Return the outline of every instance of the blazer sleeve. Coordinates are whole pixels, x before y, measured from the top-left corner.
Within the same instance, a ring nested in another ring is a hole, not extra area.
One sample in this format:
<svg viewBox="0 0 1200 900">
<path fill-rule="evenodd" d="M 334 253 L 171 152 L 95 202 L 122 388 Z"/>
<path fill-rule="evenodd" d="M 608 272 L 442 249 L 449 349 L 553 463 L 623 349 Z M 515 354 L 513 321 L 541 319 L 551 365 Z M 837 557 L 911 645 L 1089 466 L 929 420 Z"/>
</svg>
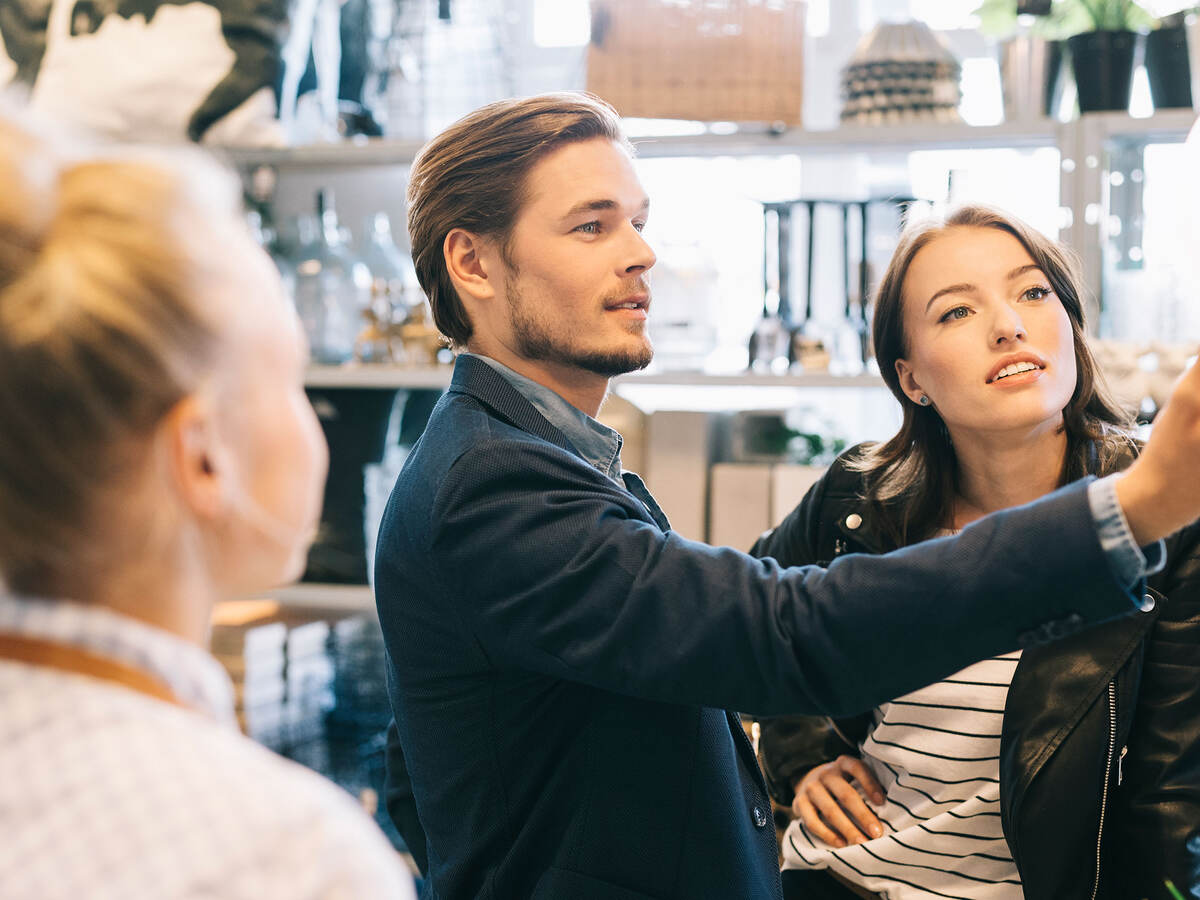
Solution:
<svg viewBox="0 0 1200 900">
<path fill-rule="evenodd" d="M 417 811 L 411 778 L 400 741 L 395 720 L 390 721 L 386 734 L 384 797 L 386 810 L 421 874 L 428 874 L 428 852 L 426 836 Z"/>
<path fill-rule="evenodd" d="M 764 776 L 773 799 L 783 807 L 790 807 L 794 798 L 795 784 L 808 770 L 832 760 L 844 753 L 853 753 L 857 749 L 844 741 L 826 716 L 783 715 L 760 719 L 759 757 Z M 816 564 L 820 559 L 821 518 L 830 477 L 828 473 L 810 487 L 800 502 L 777 527 L 761 536 L 750 550 L 752 557 L 772 557 L 783 566 L 800 566 Z"/>
<path fill-rule="evenodd" d="M 759 751 L 760 762 L 768 788 L 774 800 L 782 806 L 791 807 L 795 794 L 795 785 L 810 769 L 835 759 L 841 754 L 856 753 L 857 748 L 847 743 L 833 727 L 829 718 L 820 716 L 778 716 L 761 719 Z"/>
<path fill-rule="evenodd" d="M 1107 845 L 1123 857 L 1119 869 L 1125 882 L 1119 896 L 1168 897 L 1163 880 L 1170 878 L 1183 896 L 1200 896 L 1200 522 L 1168 541 L 1168 569 L 1153 582 L 1165 599 L 1147 639 L 1136 712 L 1116 797 L 1115 840 Z"/>
<path fill-rule="evenodd" d="M 957 537 L 927 542 L 882 556 L 847 555 L 828 566 L 785 569 L 774 561 L 686 540 L 655 525 L 637 499 L 559 447 L 497 438 L 472 445 L 446 472 L 428 513 L 426 560 L 438 583 L 424 590 L 440 592 L 452 605 L 490 664 L 536 672 L 646 699 L 772 714 L 790 712 L 839 715 L 853 714 L 940 678 L 978 659 L 1014 649 L 1028 633 L 1049 639 L 1131 610 L 1133 598 L 1110 575 L 1081 482 L 1024 507 L 998 513 L 963 530 Z"/>
</svg>

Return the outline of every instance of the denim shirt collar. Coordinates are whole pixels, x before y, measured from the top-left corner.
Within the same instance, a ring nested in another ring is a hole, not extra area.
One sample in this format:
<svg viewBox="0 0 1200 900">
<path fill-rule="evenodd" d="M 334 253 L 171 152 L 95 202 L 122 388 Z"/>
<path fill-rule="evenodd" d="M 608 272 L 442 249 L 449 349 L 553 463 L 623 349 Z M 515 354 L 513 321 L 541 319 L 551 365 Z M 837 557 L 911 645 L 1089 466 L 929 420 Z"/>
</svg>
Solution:
<svg viewBox="0 0 1200 900">
<path fill-rule="evenodd" d="M 576 449 L 584 460 L 619 485 L 624 486 L 620 455 L 623 440 L 620 434 L 579 410 L 552 390 L 520 374 L 491 358 L 477 354 L 461 353 L 486 363 L 503 376 L 525 399 L 529 401 L 548 422 L 562 432 Z"/>
</svg>

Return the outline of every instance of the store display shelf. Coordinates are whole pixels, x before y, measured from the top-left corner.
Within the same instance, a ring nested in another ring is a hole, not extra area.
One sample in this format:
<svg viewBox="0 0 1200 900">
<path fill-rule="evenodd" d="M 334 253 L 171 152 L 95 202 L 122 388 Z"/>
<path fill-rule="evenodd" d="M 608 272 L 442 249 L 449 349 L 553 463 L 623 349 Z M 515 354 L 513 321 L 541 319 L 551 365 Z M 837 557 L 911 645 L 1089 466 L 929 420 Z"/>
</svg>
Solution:
<svg viewBox="0 0 1200 900">
<path fill-rule="evenodd" d="M 1060 125 L 1052 119 L 987 126 L 971 126 L 963 124 L 899 124 L 874 127 L 858 126 L 819 131 L 796 128 L 777 131 L 763 129 L 666 136 L 640 135 L 631 138 L 641 157 L 708 156 L 766 156 L 784 153 L 822 153 L 869 152 L 892 148 L 898 150 L 1030 146 L 1054 145 Z M 423 142 L 383 138 L 281 148 L 229 148 L 217 151 L 231 163 L 242 168 L 261 166 L 303 168 L 342 167 L 410 164 Z"/>
<path fill-rule="evenodd" d="M 769 156 L 783 154 L 825 154 L 897 152 L 932 149 L 974 149 L 1064 146 L 1064 133 L 1080 127 L 1110 135 L 1149 135 L 1176 136 L 1189 130 L 1196 117 L 1191 110 L 1164 110 L 1146 118 L 1134 118 L 1122 112 L 1089 114 L 1074 122 L 1062 123 L 1049 119 L 1009 122 L 991 126 L 975 126 L 959 123 L 904 123 L 875 126 L 850 126 L 820 131 L 794 128 L 777 131 L 747 128 L 718 133 L 705 123 L 695 123 L 702 133 L 683 135 L 636 135 L 632 137 L 641 157 L 722 156 Z M 277 148 L 222 148 L 215 152 L 241 169 L 259 166 L 314 168 L 395 165 L 409 165 L 425 142 L 387 138 L 358 138 L 340 142 Z"/>
<path fill-rule="evenodd" d="M 326 365 L 310 366 L 306 372 L 305 386 L 309 388 L 354 388 L 443 389 L 449 385 L 453 367 L 447 366 L 435 368 L 415 368 L 383 364 L 351 364 L 342 365 Z"/>
<path fill-rule="evenodd" d="M 223 148 L 214 151 L 234 166 L 245 168 L 264 166 L 300 168 L 314 168 L 395 165 L 409 165 L 423 145 L 423 141 L 402 140 L 387 138 L 358 138 L 344 141 L 301 146 L 270 148 Z"/>
<path fill-rule="evenodd" d="M 1135 118 L 1120 112 L 1095 113 L 1087 115 L 1081 120 L 1092 133 L 1104 137 L 1135 139 L 1143 143 L 1152 142 L 1156 139 L 1178 140 L 1187 136 L 1197 118 L 1197 113 L 1189 109 L 1170 109 L 1159 111 L 1149 117 Z"/>
<path fill-rule="evenodd" d="M 622 385 L 670 385 L 696 387 L 736 387 L 741 386 L 811 388 L 882 388 L 885 384 L 878 375 L 862 375 L 844 376 L 825 373 L 771 374 L 750 373 L 711 374 L 700 372 L 668 371 L 622 375 L 612 380 L 617 390 Z M 452 371 L 450 367 L 431 369 L 416 369 L 385 365 L 348 365 L 344 366 L 315 366 L 309 368 L 305 382 L 308 388 L 438 389 L 449 385 Z"/>
<path fill-rule="evenodd" d="M 372 588 L 367 585 L 356 585 L 309 583 L 299 583 L 267 592 L 268 596 L 288 608 L 349 613 L 375 613 L 376 607 Z"/>
<path fill-rule="evenodd" d="M 666 385 L 709 387 L 736 387 L 740 386 L 816 388 L 880 388 L 884 386 L 882 379 L 875 375 L 834 375 L 824 372 L 785 374 L 765 374 L 750 372 L 719 374 L 696 372 L 675 371 L 671 372 L 637 373 L 617 377 L 613 381 L 614 385 Z"/>
<path fill-rule="evenodd" d="M 851 153 L 905 152 L 928 149 L 973 149 L 1054 146 L 1059 140 L 1060 123 L 1047 119 L 990 126 L 972 126 L 964 124 L 910 123 L 875 126 L 850 126 L 824 131 L 790 129 L 778 132 L 743 132 L 662 137 L 634 137 L 634 141 L 640 157 L 710 156 L 757 156 L 789 153 L 837 155 Z"/>
</svg>

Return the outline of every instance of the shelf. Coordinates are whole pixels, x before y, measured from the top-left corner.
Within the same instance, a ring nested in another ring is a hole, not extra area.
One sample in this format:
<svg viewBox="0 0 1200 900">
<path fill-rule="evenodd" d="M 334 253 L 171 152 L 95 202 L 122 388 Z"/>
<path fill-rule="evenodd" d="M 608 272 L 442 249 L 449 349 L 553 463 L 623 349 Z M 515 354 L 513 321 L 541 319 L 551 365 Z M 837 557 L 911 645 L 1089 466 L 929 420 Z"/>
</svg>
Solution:
<svg viewBox="0 0 1200 900">
<path fill-rule="evenodd" d="M 297 609 L 318 610 L 345 613 L 362 613 L 377 614 L 372 587 L 365 585 L 323 584 L 313 583 L 300 583 L 271 591 L 263 592 L 265 596 L 275 599 L 285 607 Z"/>
<path fill-rule="evenodd" d="M 636 373 L 613 378 L 613 387 L 646 385 L 712 387 L 742 387 L 843 388 L 884 388 L 884 381 L 877 375 L 842 376 L 825 373 L 806 373 L 775 375 L 750 372 L 722 374 L 711 374 L 700 372 L 660 372 L 656 373 Z"/>
<path fill-rule="evenodd" d="M 623 375 L 612 379 L 613 387 L 646 385 L 704 387 L 871 388 L 884 388 L 884 381 L 877 375 L 840 376 L 821 373 L 775 375 L 752 373 L 709 374 L 700 372 L 654 372 Z M 452 371 L 450 366 L 434 369 L 416 369 L 383 365 L 310 366 L 305 379 L 306 388 L 443 389 L 449 385 Z"/>
<path fill-rule="evenodd" d="M 630 138 L 643 158 L 686 156 L 766 156 L 790 153 L 840 154 L 850 152 L 870 152 L 889 149 L 899 152 L 923 149 L 976 148 L 1055 145 L 1060 124 L 1049 119 L 980 127 L 959 124 L 902 124 L 873 127 L 857 126 L 824 131 L 809 131 L 797 128 L 774 132 L 765 130 L 664 136 L 637 135 Z M 236 167 L 251 168 L 262 165 L 297 168 L 343 167 L 411 164 L 423 142 L 376 138 L 306 146 L 275 148 L 225 148 L 216 152 Z"/>
<path fill-rule="evenodd" d="M 402 140 L 386 138 L 360 138 L 347 141 L 291 147 L 265 148 L 213 148 L 217 155 L 239 168 L 253 168 L 259 166 L 302 168 L 317 168 L 392 165 L 409 165 L 423 145 L 423 141 Z"/>
<path fill-rule="evenodd" d="M 888 151 L 899 152 L 934 149 L 971 149 L 1054 146 L 1058 140 L 1061 124 L 1051 120 L 1038 120 L 1030 122 L 1007 123 L 995 126 L 971 126 L 963 124 L 904 124 L 873 126 L 851 126 L 825 131 L 790 129 L 777 133 L 765 132 L 632 138 L 641 158 L 687 156 L 748 156 L 788 154 L 815 154 L 834 155 Z"/>
<path fill-rule="evenodd" d="M 1064 145 L 1065 134 L 1076 128 L 1098 129 L 1106 135 L 1175 137 L 1187 133 L 1196 117 L 1191 110 L 1164 110 L 1148 118 L 1133 118 L 1122 112 L 1090 114 L 1066 124 L 1050 119 L 1010 122 L 992 126 L 974 126 L 958 123 L 908 123 L 874 126 L 851 126 L 821 131 L 793 128 L 776 132 L 763 129 L 662 136 L 631 135 L 640 157 L 717 156 L 770 156 L 784 154 L 839 155 L 849 153 L 896 152 L 943 149 L 1023 148 Z M 251 168 L 261 165 L 296 168 L 321 168 L 410 164 L 425 142 L 387 138 L 358 138 L 347 141 L 296 147 L 266 148 L 221 148 L 214 151 L 236 167 Z M 710 128 L 700 122 L 698 128 Z"/>
<path fill-rule="evenodd" d="M 316 388 L 444 389 L 449 385 L 453 369 L 449 365 L 438 368 L 413 368 L 381 364 L 348 364 L 339 366 L 310 366 L 306 372 L 305 387 Z"/>
<path fill-rule="evenodd" d="M 1185 139 L 1197 119 L 1197 114 L 1189 109 L 1173 109 L 1160 111 L 1148 118 L 1134 118 L 1119 112 L 1093 113 L 1083 118 L 1083 123 L 1093 134 L 1141 143 L 1153 143 L 1156 139 L 1172 141 Z"/>
</svg>

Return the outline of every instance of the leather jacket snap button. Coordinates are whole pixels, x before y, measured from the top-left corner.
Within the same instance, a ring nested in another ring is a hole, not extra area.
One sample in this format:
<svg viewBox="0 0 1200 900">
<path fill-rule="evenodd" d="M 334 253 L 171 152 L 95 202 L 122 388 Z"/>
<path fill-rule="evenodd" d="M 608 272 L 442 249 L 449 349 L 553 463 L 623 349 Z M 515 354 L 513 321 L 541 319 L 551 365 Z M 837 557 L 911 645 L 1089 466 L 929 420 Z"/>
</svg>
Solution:
<svg viewBox="0 0 1200 900">
<path fill-rule="evenodd" d="M 1155 597 L 1149 593 L 1145 593 L 1139 605 L 1140 612 L 1150 612 L 1155 608 L 1156 604 Z"/>
<path fill-rule="evenodd" d="M 844 523 L 847 529 L 852 530 L 856 530 L 862 525 L 862 518 L 858 513 L 853 513 L 847 516 Z"/>
</svg>

